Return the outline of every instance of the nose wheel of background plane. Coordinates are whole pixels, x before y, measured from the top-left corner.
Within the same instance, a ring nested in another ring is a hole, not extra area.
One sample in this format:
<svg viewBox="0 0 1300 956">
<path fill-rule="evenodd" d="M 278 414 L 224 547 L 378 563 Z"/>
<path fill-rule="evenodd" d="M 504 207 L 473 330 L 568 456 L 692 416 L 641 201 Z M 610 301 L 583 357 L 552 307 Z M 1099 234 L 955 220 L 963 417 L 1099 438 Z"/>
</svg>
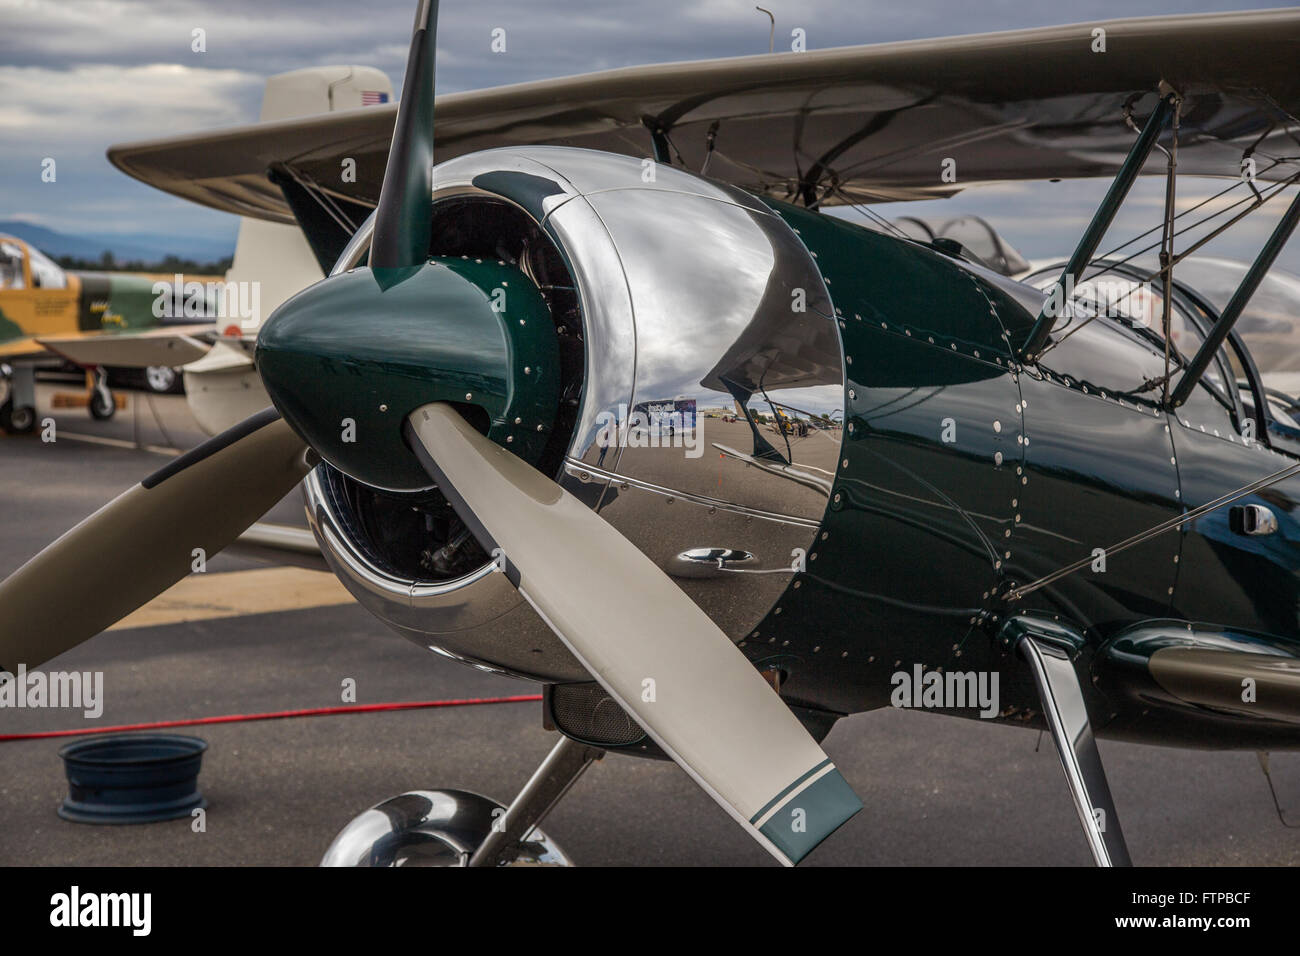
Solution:
<svg viewBox="0 0 1300 956">
<path fill-rule="evenodd" d="M 10 434 L 22 434 L 31 432 L 35 425 L 34 370 L 28 367 L 19 366 L 11 367 L 5 365 L 0 380 L 0 393 L 4 400 L 0 404 L 0 430 Z"/>
<path fill-rule="evenodd" d="M 107 385 L 107 377 L 105 371 L 101 368 L 96 368 L 93 373 L 93 379 L 89 399 L 89 412 L 94 420 L 107 420 L 112 418 L 116 411 L 116 403 L 114 395 Z"/>
</svg>

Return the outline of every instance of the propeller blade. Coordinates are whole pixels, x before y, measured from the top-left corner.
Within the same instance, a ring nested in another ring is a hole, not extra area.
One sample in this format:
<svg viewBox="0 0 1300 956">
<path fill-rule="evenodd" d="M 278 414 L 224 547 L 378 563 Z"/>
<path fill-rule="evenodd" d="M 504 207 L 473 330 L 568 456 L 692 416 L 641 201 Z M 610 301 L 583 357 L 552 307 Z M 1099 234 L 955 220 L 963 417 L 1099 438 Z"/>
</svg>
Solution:
<svg viewBox="0 0 1300 956">
<path fill-rule="evenodd" d="M 375 269 L 417 266 L 427 259 L 431 236 L 431 222 L 434 103 L 434 74 L 436 47 L 437 0 L 421 0 L 416 15 L 400 101 L 375 220 L 369 265 Z"/>
<path fill-rule="evenodd" d="M 18 664 L 33 668 L 104 630 L 192 572 L 201 548 L 204 561 L 228 545 L 294 487 L 309 470 L 304 453 L 306 447 L 271 407 L 181 456 L 104 506 L 35 556 L 0 584 L 0 668 L 14 673 Z"/>
<path fill-rule="evenodd" d="M 504 571 L 515 586 L 598 681 L 691 777 L 780 861 L 793 865 L 862 807 L 860 801 L 820 747 L 734 644 L 651 560 L 586 505 L 506 449 L 484 437 L 448 404 L 434 403 L 420 407 L 407 418 L 407 438 L 424 466 L 484 547 L 504 559 Z"/>
</svg>

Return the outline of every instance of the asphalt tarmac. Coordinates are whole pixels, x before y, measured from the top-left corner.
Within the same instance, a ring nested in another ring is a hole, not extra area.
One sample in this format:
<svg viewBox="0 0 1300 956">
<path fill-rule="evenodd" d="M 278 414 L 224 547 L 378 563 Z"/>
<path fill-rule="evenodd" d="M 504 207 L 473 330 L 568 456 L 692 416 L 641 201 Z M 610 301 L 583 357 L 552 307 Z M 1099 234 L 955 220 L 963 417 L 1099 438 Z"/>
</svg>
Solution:
<svg viewBox="0 0 1300 956">
<path fill-rule="evenodd" d="M 180 729 L 208 740 L 200 784 L 209 801 L 205 832 L 194 833 L 188 820 L 138 826 L 102 827 L 63 822 L 55 812 L 67 788 L 58 751 L 67 739 L 0 742 L 0 865 L 312 865 L 352 815 L 407 789 L 461 788 L 509 801 L 551 747 L 556 736 L 543 730 L 536 702 L 484 706 L 237 723 Z M 104 671 L 104 713 L 95 721 L 69 710 L 0 710 L 0 734 L 340 705 L 343 681 L 354 679 L 359 704 L 534 693 L 536 686 L 467 668 L 406 642 L 352 604 L 182 622 L 108 632 L 58 659 L 58 669 Z M 805 865 L 1088 865 L 1089 856 L 1050 741 L 1030 731 L 888 708 L 839 721 L 824 746 L 867 807 L 809 857 Z M 1193 752 L 1103 741 L 1101 748 L 1133 859 L 1140 865 L 1300 864 L 1300 830 L 1281 826 L 1254 753 Z M 139 397 L 111 423 L 94 423 L 82 409 L 49 410 L 51 386 L 41 385 L 40 414 L 55 418 L 58 441 L 0 437 L 0 576 L 8 574 L 49 541 L 167 460 L 163 453 L 130 447 L 132 442 L 185 447 L 202 439 L 179 396 L 154 397 L 153 413 Z M 547 819 L 543 829 L 582 865 L 777 865 L 680 771 L 670 763 L 611 756 L 592 767 Z M 1270 769 L 1288 820 L 1300 827 L 1300 755 L 1273 754 Z M 223 554 L 208 561 L 215 589 L 228 573 L 268 567 L 247 557 Z M 302 524 L 296 492 L 274 509 L 272 520 Z"/>
</svg>

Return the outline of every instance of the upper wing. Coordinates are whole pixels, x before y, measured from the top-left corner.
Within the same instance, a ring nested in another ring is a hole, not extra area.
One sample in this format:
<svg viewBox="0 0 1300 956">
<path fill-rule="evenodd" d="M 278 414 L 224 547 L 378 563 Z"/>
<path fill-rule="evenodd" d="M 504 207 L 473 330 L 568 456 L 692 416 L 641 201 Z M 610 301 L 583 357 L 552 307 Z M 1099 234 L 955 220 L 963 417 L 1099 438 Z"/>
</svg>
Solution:
<svg viewBox="0 0 1300 956">
<path fill-rule="evenodd" d="M 675 160 L 696 171 L 704 165 L 709 129 L 718 124 L 707 174 L 758 193 L 789 197 L 837 182 L 843 194 L 823 201 L 932 198 L 978 182 L 1113 174 L 1135 136 L 1122 121 L 1123 104 L 1136 92 L 1152 94 L 1136 106 L 1141 118 L 1162 79 L 1185 95 L 1178 171 L 1189 174 L 1239 176 L 1242 152 L 1254 142 L 1260 179 L 1281 178 L 1294 170 L 1288 163 L 1269 170 L 1275 157 L 1300 153 L 1292 134 L 1300 133 L 1300 10 L 1271 11 L 1138 19 L 866 46 L 629 68 L 438 97 L 435 130 L 440 160 L 491 147 L 547 144 L 579 146 L 641 156 L 652 155 L 648 124 L 667 129 Z M 273 168 L 336 196 L 374 206 L 385 166 L 396 108 L 392 105 L 116 146 L 108 156 L 121 170 L 158 188 L 225 211 L 288 223 L 295 222 L 280 190 L 266 175 Z M 341 181 L 343 159 L 356 160 L 356 183 Z M 943 160 L 955 160 L 955 183 L 940 179 Z"/>
</svg>

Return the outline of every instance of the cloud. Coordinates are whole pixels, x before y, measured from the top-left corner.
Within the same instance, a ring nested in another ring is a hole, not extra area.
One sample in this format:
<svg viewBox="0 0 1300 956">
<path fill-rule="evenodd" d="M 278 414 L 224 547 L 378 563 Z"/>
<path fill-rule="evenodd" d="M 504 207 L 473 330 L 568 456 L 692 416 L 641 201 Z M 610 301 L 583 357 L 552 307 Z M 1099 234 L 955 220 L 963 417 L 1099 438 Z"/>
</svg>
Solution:
<svg viewBox="0 0 1300 956">
<path fill-rule="evenodd" d="M 399 90 L 415 0 L 319 0 L 271 3 L 251 0 L 0 0 L 0 218 L 28 217 L 66 231 L 146 230 L 234 237 L 234 219 L 164 195 L 122 176 L 105 161 L 104 150 L 113 143 L 254 121 L 266 75 L 307 66 L 341 63 L 369 64 L 385 71 Z M 497 0 L 485 3 L 443 2 L 439 26 L 438 85 L 447 92 L 639 64 L 766 52 L 769 22 L 748 0 Z M 777 15 L 776 48 L 788 48 L 792 27 L 804 28 L 811 49 L 1132 16 L 1252 7 L 1254 0 L 1147 0 L 1136 10 L 1129 0 L 1078 0 L 1067 9 L 1028 0 L 909 2 L 885 0 L 762 0 Z M 1015 185 L 969 192 L 921 214 L 951 216 L 975 210 L 1058 249 L 1070 244 L 1096 202 L 1091 192 L 1058 187 L 1025 191 Z M 60 175 L 56 185 L 39 182 L 40 159 L 56 156 Z M 491 53 L 491 32 L 496 26 L 507 30 L 507 53 Z M 205 30 L 206 52 L 192 50 L 194 29 Z"/>
</svg>

